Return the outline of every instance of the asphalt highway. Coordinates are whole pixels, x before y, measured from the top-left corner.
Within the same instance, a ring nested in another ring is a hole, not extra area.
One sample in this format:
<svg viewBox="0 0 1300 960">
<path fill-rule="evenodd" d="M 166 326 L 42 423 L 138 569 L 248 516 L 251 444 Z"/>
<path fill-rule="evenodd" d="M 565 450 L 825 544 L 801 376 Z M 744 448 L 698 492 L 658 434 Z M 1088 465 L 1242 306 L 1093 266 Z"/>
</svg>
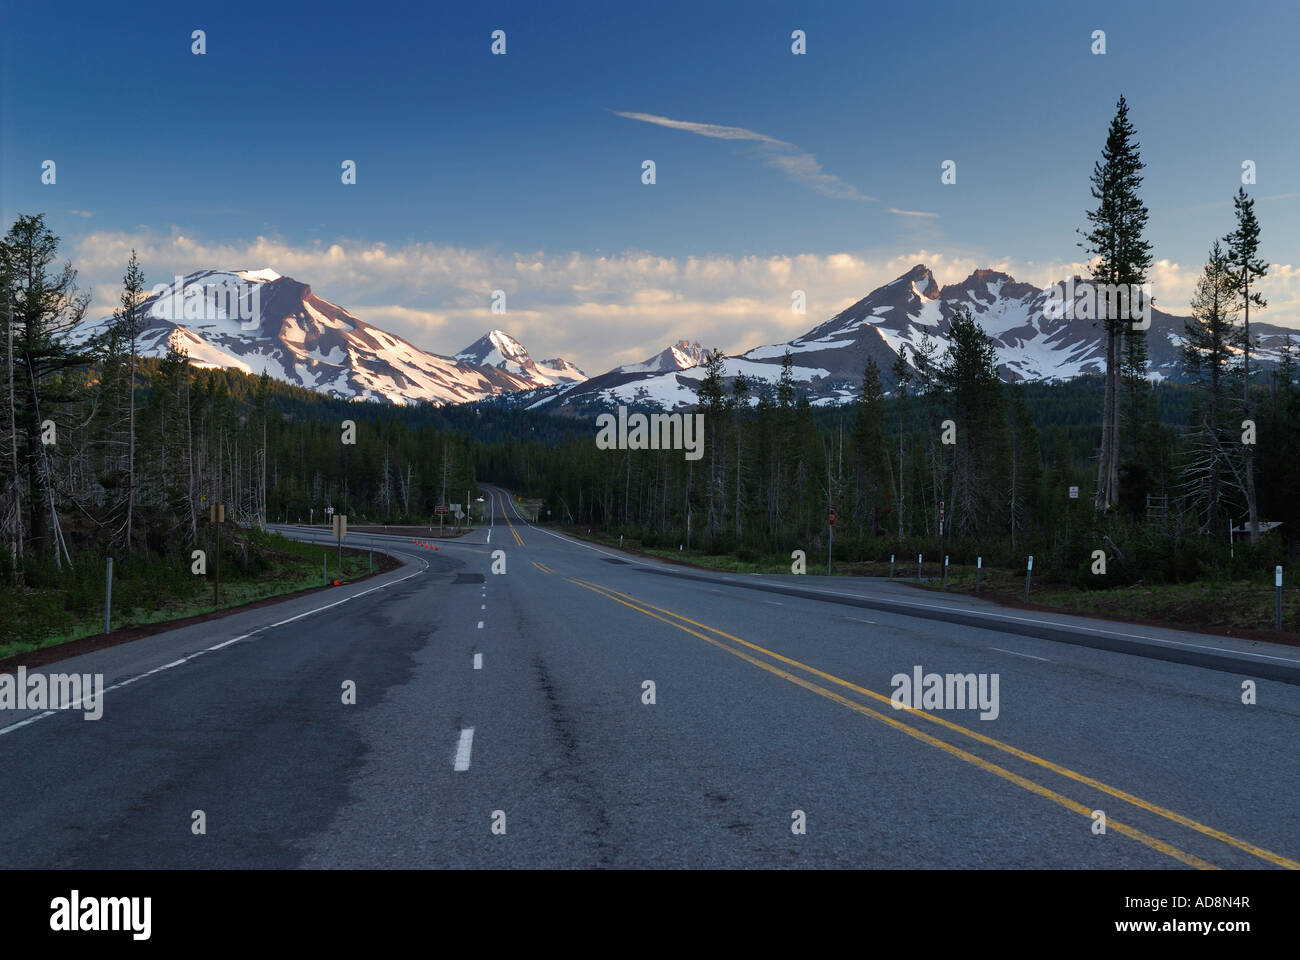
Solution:
<svg viewBox="0 0 1300 960">
<path fill-rule="evenodd" d="M 102 673 L 107 690 L 98 721 L 76 711 L 0 712 L 0 865 L 7 868 L 230 867 L 497 867 L 1262 868 L 1300 868 L 1300 767 L 1292 760 L 1300 705 L 1300 654 L 1295 649 L 1074 617 L 1016 611 L 882 581 L 709 573 L 579 542 L 532 524 L 505 491 L 486 487 L 491 523 L 456 541 L 373 537 L 402 567 L 369 579 L 65 660 L 40 672 Z M 939 700 L 896 708 L 897 677 L 940 676 Z M 291 536 L 328 543 L 327 529 L 290 527 Z"/>
</svg>

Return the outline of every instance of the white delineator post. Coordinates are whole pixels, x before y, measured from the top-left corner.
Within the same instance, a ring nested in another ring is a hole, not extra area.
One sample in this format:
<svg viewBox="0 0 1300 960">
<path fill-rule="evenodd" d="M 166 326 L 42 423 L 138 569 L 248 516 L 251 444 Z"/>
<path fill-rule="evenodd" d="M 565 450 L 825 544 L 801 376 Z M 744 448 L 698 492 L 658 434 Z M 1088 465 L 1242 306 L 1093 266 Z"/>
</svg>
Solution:
<svg viewBox="0 0 1300 960">
<path fill-rule="evenodd" d="M 111 615 L 112 566 L 113 562 L 111 557 L 107 557 L 106 584 L 104 616 L 104 634 L 110 633 Z"/>
</svg>

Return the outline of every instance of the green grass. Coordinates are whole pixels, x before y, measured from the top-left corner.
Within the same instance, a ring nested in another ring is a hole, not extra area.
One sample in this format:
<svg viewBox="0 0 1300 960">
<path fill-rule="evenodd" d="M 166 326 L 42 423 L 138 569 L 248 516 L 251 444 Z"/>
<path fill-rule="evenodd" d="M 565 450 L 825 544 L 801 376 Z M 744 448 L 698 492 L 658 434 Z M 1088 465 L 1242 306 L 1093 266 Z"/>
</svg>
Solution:
<svg viewBox="0 0 1300 960">
<path fill-rule="evenodd" d="M 214 603 L 212 582 L 216 558 L 209 552 L 207 577 L 192 574 L 190 554 L 129 558 L 114 561 L 112 627 L 114 631 L 200 615 L 324 584 L 321 564 L 326 548 L 255 530 L 232 528 L 222 545 L 220 603 Z M 74 557 L 74 570 L 27 567 L 26 588 L 0 587 L 0 622 L 6 625 L 0 642 L 0 658 L 100 634 L 103 630 L 105 561 L 95 556 Z M 337 548 L 328 548 L 329 578 L 350 579 L 366 575 L 370 568 L 366 550 L 344 550 L 340 577 Z M 381 570 L 385 555 L 375 554 L 375 571 Z M 211 542 L 199 546 L 211 551 Z"/>
<path fill-rule="evenodd" d="M 1255 580 L 1198 581 L 1173 584 L 1141 584 L 1090 590 L 1071 585 L 1037 580 L 1031 581 L 1029 604 L 1060 611 L 1136 620 L 1147 620 L 1196 629 L 1205 628 L 1228 631 L 1275 630 L 1275 590 L 1270 578 Z M 991 601 L 1024 603 L 1025 572 L 987 566 L 980 573 L 980 597 Z M 1283 631 L 1300 632 L 1300 586 L 1283 588 Z M 976 569 L 972 566 L 949 566 L 947 592 L 975 595 Z M 942 565 L 931 563 L 923 569 L 927 587 L 942 589 Z M 865 575 L 888 576 L 888 563 L 855 564 L 855 571 Z M 896 570 L 902 579 L 915 576 L 915 563 L 910 566 L 900 565 Z"/>
<path fill-rule="evenodd" d="M 1275 594 L 1271 569 L 1255 580 L 1199 581 L 1175 584 L 1143 584 L 1091 590 L 1043 579 L 1041 574 L 1031 582 L 1030 604 L 1059 611 L 1134 620 L 1146 620 L 1194 629 L 1201 628 L 1238 632 L 1275 630 Z M 630 537 L 622 543 L 625 549 L 706 569 L 738 573 L 791 574 L 791 560 L 773 556 L 745 562 L 732 555 L 713 555 L 644 546 Z M 980 571 L 980 598 L 996 602 L 1024 603 L 1025 572 L 987 566 Z M 943 565 L 932 560 L 922 566 L 925 587 L 975 596 L 976 568 L 972 565 L 949 565 L 947 588 L 943 587 Z M 888 561 L 846 561 L 837 557 L 833 569 L 836 576 L 890 577 Z M 1283 587 L 1283 631 L 1300 633 L 1300 586 Z M 572 526 L 566 530 L 585 540 L 618 547 L 618 537 Z M 916 580 L 915 558 L 894 565 L 894 578 L 901 581 Z M 825 557 L 807 557 L 807 574 L 825 575 Z"/>
</svg>

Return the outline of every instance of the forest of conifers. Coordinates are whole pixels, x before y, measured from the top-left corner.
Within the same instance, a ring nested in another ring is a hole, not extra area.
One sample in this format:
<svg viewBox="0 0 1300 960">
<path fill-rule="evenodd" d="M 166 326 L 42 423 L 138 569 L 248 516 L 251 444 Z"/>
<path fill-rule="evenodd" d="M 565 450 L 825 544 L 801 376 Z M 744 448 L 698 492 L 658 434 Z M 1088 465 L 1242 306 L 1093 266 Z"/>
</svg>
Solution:
<svg viewBox="0 0 1300 960">
<path fill-rule="evenodd" d="M 1047 576 L 1095 589 L 1126 583 L 1256 577 L 1294 555 L 1300 529 L 1300 391 L 1291 343 L 1273 367 L 1251 366 L 1250 309 L 1266 306 L 1257 289 L 1268 268 L 1257 252 L 1260 229 L 1245 189 L 1235 199 L 1236 229 L 1212 244 L 1192 301 L 1182 354 L 1186 385 L 1150 382 L 1144 329 L 1111 316 L 1099 321 L 1106 345 L 1105 374 L 1057 384 L 1003 384 L 992 341 L 970 315 L 954 316 L 943 355 L 928 339 L 893 363 L 886 397 L 880 370 L 868 362 L 855 403 L 814 409 L 792 378 L 789 353 L 775 383 L 724 377 L 722 355 L 713 350 L 698 389 L 706 449 L 697 461 L 675 451 L 598 449 L 595 419 L 526 413 L 488 402 L 449 408 L 342 402 L 271 380 L 194 366 L 175 349 L 159 360 L 139 356 L 145 269 L 133 256 L 125 266 L 121 306 L 105 335 L 77 347 L 67 334 L 83 319 L 88 300 L 41 215 L 18 216 L 0 244 L 0 397 L 0 584 L 15 595 L 53 582 L 80 563 L 100 564 L 107 555 L 180 566 L 205 533 L 208 504 L 223 503 L 238 524 L 321 519 L 327 505 L 359 522 L 429 522 L 435 506 L 475 495 L 480 478 L 544 500 L 542 518 L 633 537 L 643 544 L 748 559 L 826 554 L 829 510 L 836 510 L 834 557 L 850 561 L 923 553 L 1018 567 L 1032 554 Z M 1094 179 L 1087 245 L 1094 281 L 1119 286 L 1143 283 L 1151 264 L 1136 142 L 1122 97 Z M 1098 577 L 1089 559 L 1103 550 L 1108 572 Z"/>
<path fill-rule="evenodd" d="M 16 309 L 0 340 L 15 344 L 4 360 L 3 555 L 5 586 L 40 583 L 69 563 L 136 554 L 187 563 L 188 548 L 205 536 L 206 503 L 224 502 L 236 522 L 320 520 L 327 504 L 361 522 L 430 522 L 435 504 L 460 501 L 482 478 L 546 500 L 542 517 L 629 535 L 644 543 L 753 558 L 825 553 L 828 509 L 836 509 L 835 554 L 839 561 L 924 553 L 1016 565 L 1033 553 L 1045 574 L 1089 585 L 1215 577 L 1259 571 L 1293 553 L 1300 522 L 1294 497 L 1300 466 L 1300 394 L 1291 357 L 1253 385 L 1255 474 L 1260 517 L 1282 523 L 1253 550 L 1239 542 L 1230 562 L 1227 523 L 1241 525 L 1247 512 L 1240 482 L 1240 418 L 1232 390 L 1222 389 L 1215 500 L 1203 476 L 1211 383 L 1142 385 L 1121 430 L 1120 501 L 1110 512 L 1095 509 L 1097 418 L 1105 387 L 1099 376 L 1058 384 L 1005 385 L 997 378 L 991 343 L 972 319 L 955 320 L 948 354 L 894 371 L 909 379 L 887 399 L 874 366 L 865 370 L 861 400 L 845 406 L 813 409 L 786 372 L 776 384 L 721 380 L 716 356 L 707 366 L 699 397 L 705 420 L 704 456 L 689 462 L 680 451 L 599 450 L 594 421 L 502 409 L 491 404 L 447 408 L 351 403 L 232 371 L 193 368 L 184 355 L 133 359 L 126 325 L 119 340 L 76 352 L 65 337 L 81 310 L 73 273 L 57 266 L 57 241 L 35 219 L 10 230 L 7 261 L 28 271 L 10 298 Z M 1100 547 L 1111 559 L 1107 577 L 1088 576 L 1090 553 Z M 342 442 L 346 420 L 355 422 L 355 444 Z"/>
</svg>

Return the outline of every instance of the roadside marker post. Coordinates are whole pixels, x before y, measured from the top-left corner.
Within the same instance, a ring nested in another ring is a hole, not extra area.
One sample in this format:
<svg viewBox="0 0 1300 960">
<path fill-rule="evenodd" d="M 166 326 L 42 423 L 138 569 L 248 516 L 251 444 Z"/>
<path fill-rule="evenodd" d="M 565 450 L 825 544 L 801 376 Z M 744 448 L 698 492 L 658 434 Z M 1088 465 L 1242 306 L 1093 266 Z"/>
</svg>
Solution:
<svg viewBox="0 0 1300 960">
<path fill-rule="evenodd" d="M 891 581 L 894 577 L 895 569 L 895 554 L 891 553 L 890 568 L 890 577 Z"/>
<path fill-rule="evenodd" d="M 1033 557 L 1031 554 L 1028 559 L 1025 587 L 1025 592 L 1024 597 L 1026 604 L 1029 600 L 1033 561 Z"/>
<path fill-rule="evenodd" d="M 111 615 L 112 568 L 113 562 L 111 557 L 107 557 L 106 582 L 105 604 L 104 621 L 104 634 L 110 633 Z"/>
<path fill-rule="evenodd" d="M 828 528 L 829 532 L 828 545 L 828 576 L 832 575 L 833 537 L 833 531 L 835 520 L 835 510 L 831 507 L 828 514 Z"/>
<path fill-rule="evenodd" d="M 917 572 L 917 582 L 920 583 L 922 578 L 922 567 L 923 555 L 918 554 L 917 565 L 918 565 Z"/>
<path fill-rule="evenodd" d="M 1277 630 L 1282 631 L 1282 585 L 1283 567 L 1279 564 L 1275 569 L 1275 626 Z"/>
<path fill-rule="evenodd" d="M 221 555 L 220 542 L 220 531 L 225 518 L 225 510 L 224 503 L 211 504 L 210 511 L 210 520 L 215 527 L 216 535 L 215 577 L 214 582 L 214 606 L 219 604 L 220 562 Z"/>
<path fill-rule="evenodd" d="M 982 555 L 977 558 L 977 569 L 975 587 L 975 592 L 979 594 L 980 584 L 980 579 L 982 567 Z"/>
<path fill-rule="evenodd" d="M 347 528 L 347 516 L 343 514 L 334 514 L 332 517 L 333 533 L 337 541 L 338 557 L 338 568 L 340 579 L 343 575 L 341 560 L 341 543 L 346 534 Z"/>
<path fill-rule="evenodd" d="M 946 590 L 948 583 L 948 578 L 949 558 L 946 554 L 944 558 L 943 577 L 943 586 Z"/>
</svg>

